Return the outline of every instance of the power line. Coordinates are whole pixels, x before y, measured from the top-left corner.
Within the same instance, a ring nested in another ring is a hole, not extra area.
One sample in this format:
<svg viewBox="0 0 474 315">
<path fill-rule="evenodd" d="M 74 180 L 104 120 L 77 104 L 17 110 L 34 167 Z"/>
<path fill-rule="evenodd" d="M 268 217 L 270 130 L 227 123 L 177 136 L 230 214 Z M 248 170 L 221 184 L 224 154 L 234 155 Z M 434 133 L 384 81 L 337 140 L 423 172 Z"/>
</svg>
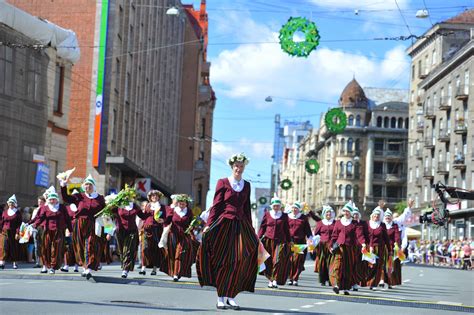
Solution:
<svg viewBox="0 0 474 315">
<path fill-rule="evenodd" d="M 410 35 L 413 36 L 413 33 L 412 33 L 408 24 L 401 10 L 399 5 L 398 4 L 397 0 L 394 0 L 400 14 L 408 30 Z"/>
</svg>

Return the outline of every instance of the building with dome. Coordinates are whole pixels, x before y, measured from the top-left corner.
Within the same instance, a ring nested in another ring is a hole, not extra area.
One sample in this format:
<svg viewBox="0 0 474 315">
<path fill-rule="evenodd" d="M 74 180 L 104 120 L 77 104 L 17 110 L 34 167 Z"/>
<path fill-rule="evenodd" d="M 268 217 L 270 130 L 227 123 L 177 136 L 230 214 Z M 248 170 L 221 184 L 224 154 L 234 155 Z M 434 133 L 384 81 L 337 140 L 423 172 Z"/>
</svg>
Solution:
<svg viewBox="0 0 474 315">
<path fill-rule="evenodd" d="M 323 204 L 328 204 L 340 209 L 348 200 L 353 200 L 360 210 L 365 210 L 367 214 L 375 207 L 380 199 L 384 199 L 391 208 L 398 202 L 406 199 L 407 193 L 406 189 L 408 126 L 408 105 L 407 100 L 408 90 L 368 88 L 364 90 L 354 77 L 343 90 L 338 101 L 339 106 L 347 115 L 348 123 L 344 132 L 336 135 L 329 132 L 324 123 L 324 116 L 321 117 L 320 128 L 314 129 L 298 143 L 298 162 L 291 164 L 282 164 L 280 179 L 290 179 L 293 185 L 292 189 L 279 191 L 281 198 L 286 202 L 298 200 L 307 202 L 314 209 L 321 209 Z M 305 169 L 305 162 L 309 159 L 315 159 L 319 162 L 320 168 L 317 174 L 311 175 Z"/>
</svg>

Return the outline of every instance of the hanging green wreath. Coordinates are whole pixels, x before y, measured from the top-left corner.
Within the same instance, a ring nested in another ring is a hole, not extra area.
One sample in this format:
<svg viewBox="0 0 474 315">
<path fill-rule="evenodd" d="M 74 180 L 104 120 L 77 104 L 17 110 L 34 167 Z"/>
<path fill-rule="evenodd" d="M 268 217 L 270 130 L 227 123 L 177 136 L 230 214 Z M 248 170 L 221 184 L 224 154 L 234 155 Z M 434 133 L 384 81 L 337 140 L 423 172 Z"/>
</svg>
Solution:
<svg viewBox="0 0 474 315">
<path fill-rule="evenodd" d="M 288 190 L 292 188 L 292 183 L 290 179 L 285 179 L 280 183 L 280 187 L 284 190 Z"/>
<path fill-rule="evenodd" d="M 347 125 L 347 117 L 345 113 L 342 109 L 338 108 L 333 108 L 326 113 L 325 118 L 325 123 L 329 131 L 333 132 L 334 133 L 342 133 L 345 129 Z"/>
<path fill-rule="evenodd" d="M 305 161 L 305 168 L 308 173 L 312 174 L 316 174 L 318 171 L 320 166 L 317 160 L 313 159 L 312 159 Z"/>
<path fill-rule="evenodd" d="M 252 203 L 251 206 L 251 208 L 254 210 L 258 208 L 256 207 L 258 207 L 256 203 Z"/>
<path fill-rule="evenodd" d="M 262 205 L 267 203 L 267 198 L 262 196 L 262 197 L 259 198 L 259 203 L 262 204 Z"/>
<path fill-rule="evenodd" d="M 282 50 L 292 56 L 302 57 L 306 57 L 319 45 L 319 41 L 320 37 L 317 27 L 315 23 L 305 18 L 301 17 L 290 17 L 287 23 L 281 28 L 279 37 Z M 300 32 L 304 33 L 305 40 L 300 42 L 294 42 L 294 36 L 296 32 Z"/>
</svg>

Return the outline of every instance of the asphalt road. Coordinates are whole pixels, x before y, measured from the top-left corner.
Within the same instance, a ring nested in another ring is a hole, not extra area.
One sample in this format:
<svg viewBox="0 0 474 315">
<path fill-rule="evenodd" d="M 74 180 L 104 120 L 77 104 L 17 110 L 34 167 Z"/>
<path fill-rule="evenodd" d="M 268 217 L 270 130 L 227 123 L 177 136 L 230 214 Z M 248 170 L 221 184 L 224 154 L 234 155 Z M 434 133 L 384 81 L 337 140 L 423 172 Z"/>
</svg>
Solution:
<svg viewBox="0 0 474 315">
<path fill-rule="evenodd" d="M 0 314 L 122 314 L 175 313 L 191 312 L 200 314 L 215 313 L 216 296 L 213 288 L 200 288 L 195 277 L 175 283 L 165 275 L 149 276 L 149 269 L 146 276 L 140 276 L 136 270 L 125 280 L 120 278 L 120 271 L 117 265 L 104 266 L 103 270 L 95 273 L 94 278 L 88 281 L 73 272 L 50 275 L 39 274 L 39 269 L 28 268 L 26 265 L 15 271 L 10 268 L 0 271 Z M 374 292 L 363 288 L 358 292 L 351 292 L 351 296 L 335 295 L 330 288 L 317 286 L 316 275 L 313 271 L 312 261 L 307 261 L 307 270 L 303 273 L 298 287 L 284 286 L 277 289 L 266 289 L 267 280 L 259 275 L 255 294 L 240 294 L 236 299 L 242 307 L 241 313 L 256 314 L 260 313 L 299 314 L 303 313 L 358 314 L 453 314 L 463 312 L 474 312 L 474 272 L 416 266 L 405 266 L 403 270 L 404 285 L 391 290 L 381 288 Z M 235 312 L 230 309 L 219 313 Z"/>
</svg>

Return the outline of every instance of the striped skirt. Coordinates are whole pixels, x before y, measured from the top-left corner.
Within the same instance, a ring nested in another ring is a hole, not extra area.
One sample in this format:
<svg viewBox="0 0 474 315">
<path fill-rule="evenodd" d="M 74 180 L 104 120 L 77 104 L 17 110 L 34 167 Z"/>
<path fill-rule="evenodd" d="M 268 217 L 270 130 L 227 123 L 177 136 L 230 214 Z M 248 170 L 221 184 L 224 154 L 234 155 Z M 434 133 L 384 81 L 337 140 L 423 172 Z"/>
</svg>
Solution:
<svg viewBox="0 0 474 315">
<path fill-rule="evenodd" d="M 307 253 L 307 249 L 305 249 L 303 253 L 304 254 L 292 254 L 290 257 L 290 274 L 289 276 L 290 280 L 294 281 L 298 281 L 301 272 L 305 270 L 304 265 L 306 259 Z M 304 241 L 294 241 L 295 244 L 305 244 L 307 243 L 303 240 Z"/>
<path fill-rule="evenodd" d="M 15 262 L 19 259 L 20 251 L 20 244 L 15 238 L 16 230 L 3 230 L 0 234 L 0 260 L 5 262 L 6 261 Z"/>
<path fill-rule="evenodd" d="M 330 246 L 328 242 L 321 242 L 316 249 L 315 272 L 318 273 L 319 283 L 324 285 L 328 281 L 330 281 L 329 272 L 329 267 L 332 261 L 333 257 L 329 250 L 329 246 Z"/>
<path fill-rule="evenodd" d="M 329 267 L 329 276 L 331 285 L 336 286 L 342 290 L 350 290 L 354 284 L 355 261 L 355 257 L 356 247 L 352 246 L 340 245 L 338 249 L 333 252 L 333 257 Z"/>
<path fill-rule="evenodd" d="M 43 236 L 42 252 L 42 256 L 43 264 L 49 269 L 53 269 L 58 270 L 61 266 L 63 262 L 65 246 L 65 230 L 45 230 Z"/>
<path fill-rule="evenodd" d="M 276 243 L 273 239 L 264 238 L 262 242 L 264 246 L 266 251 L 270 254 L 271 257 L 265 261 L 266 268 L 263 273 L 270 280 L 276 280 L 278 285 L 284 285 L 288 278 L 290 271 L 290 259 L 292 252 L 289 243 Z"/>
<path fill-rule="evenodd" d="M 367 281 L 368 263 L 367 261 L 363 261 L 362 258 L 361 248 L 357 247 L 355 255 L 355 271 L 354 275 L 355 279 L 354 282 L 359 285 L 363 287 L 367 287 Z"/>
<path fill-rule="evenodd" d="M 377 287 L 382 279 L 383 279 L 387 254 L 384 250 L 378 247 L 374 247 L 374 254 L 378 256 L 379 258 L 377 259 L 375 264 L 368 264 L 367 275 L 367 286 L 372 287 Z"/>
<path fill-rule="evenodd" d="M 402 285 L 401 264 L 399 259 L 396 259 L 396 260 L 392 262 L 392 269 L 390 270 L 387 269 L 386 277 L 385 275 L 384 279 L 386 283 L 392 286 L 397 285 Z M 391 257 L 389 257 L 389 259 L 394 259 Z M 390 273 L 388 272 L 391 271 Z"/>
<path fill-rule="evenodd" d="M 74 221 L 72 237 L 74 249 L 75 256 L 78 264 L 85 268 L 89 268 L 93 270 L 97 270 L 100 263 L 101 249 L 102 249 L 100 239 L 95 235 L 94 228 L 95 221 L 88 218 L 79 218 Z"/>
<path fill-rule="evenodd" d="M 168 248 L 164 250 L 165 255 L 163 263 L 161 265 L 160 270 L 170 276 L 186 277 L 191 278 L 191 267 L 195 260 L 196 253 L 191 236 L 188 234 L 176 232 L 172 228 L 168 236 L 168 243 L 167 241 Z"/>
<path fill-rule="evenodd" d="M 134 231 L 118 230 L 116 234 L 116 238 L 118 251 L 120 256 L 122 270 L 129 271 L 133 271 L 135 263 L 137 257 L 138 241 L 138 231 Z"/>
<path fill-rule="evenodd" d="M 65 240 L 65 252 L 64 256 L 65 264 L 69 266 L 75 265 L 77 263 L 75 257 L 74 250 L 72 242 L 72 237 L 66 237 Z"/>
<path fill-rule="evenodd" d="M 218 296 L 234 298 L 239 293 L 245 291 L 254 292 L 256 279 L 258 270 L 258 239 L 250 222 L 246 220 L 232 220 L 223 218 L 216 221 L 202 237 L 202 242 L 197 255 L 196 267 L 199 280 L 201 286 L 211 286 L 216 287 Z"/>
<path fill-rule="evenodd" d="M 143 266 L 150 268 L 157 267 L 161 267 L 162 262 L 164 254 L 162 249 L 158 247 L 162 232 L 162 228 L 160 227 L 152 226 L 144 229 L 144 235 L 141 239 L 141 261 Z"/>
</svg>

